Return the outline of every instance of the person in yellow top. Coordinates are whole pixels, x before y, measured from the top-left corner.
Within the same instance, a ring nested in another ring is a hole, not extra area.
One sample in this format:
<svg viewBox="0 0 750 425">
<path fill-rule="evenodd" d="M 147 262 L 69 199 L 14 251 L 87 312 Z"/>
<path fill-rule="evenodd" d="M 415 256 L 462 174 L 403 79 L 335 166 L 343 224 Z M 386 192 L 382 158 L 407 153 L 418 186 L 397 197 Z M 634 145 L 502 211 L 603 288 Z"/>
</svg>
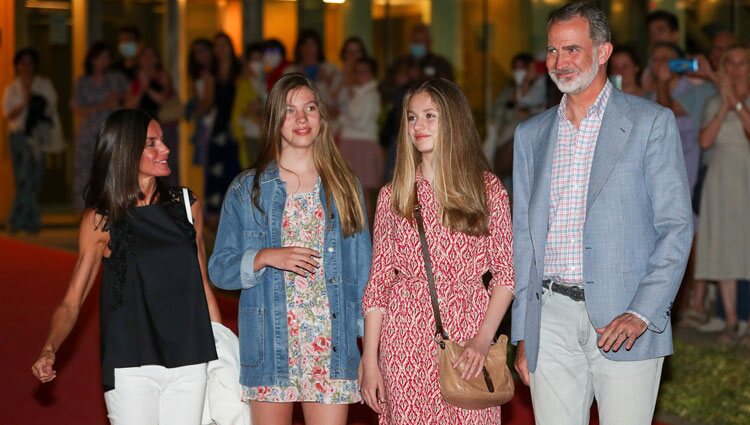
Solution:
<svg viewBox="0 0 750 425">
<path fill-rule="evenodd" d="M 238 142 L 240 168 L 247 169 L 256 161 L 260 148 L 259 142 L 261 129 L 260 124 L 266 96 L 265 83 L 263 72 L 263 45 L 259 43 L 252 43 L 247 46 L 244 61 L 243 72 L 237 81 L 235 98 L 232 111 L 231 122 L 231 127 L 233 135 Z"/>
</svg>

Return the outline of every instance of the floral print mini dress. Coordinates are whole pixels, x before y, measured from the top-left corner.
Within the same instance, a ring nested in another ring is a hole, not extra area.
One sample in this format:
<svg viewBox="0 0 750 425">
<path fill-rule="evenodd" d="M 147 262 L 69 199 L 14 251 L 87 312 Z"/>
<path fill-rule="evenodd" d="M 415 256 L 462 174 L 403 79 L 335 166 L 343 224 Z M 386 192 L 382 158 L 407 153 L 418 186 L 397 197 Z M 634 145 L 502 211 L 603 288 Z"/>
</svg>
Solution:
<svg viewBox="0 0 750 425">
<path fill-rule="evenodd" d="M 357 380 L 332 379 L 329 374 L 331 359 L 331 326 L 330 311 L 325 282 L 324 264 L 320 261 L 314 274 L 306 277 L 290 272 L 285 272 L 288 329 L 289 333 L 289 386 L 277 386 L 243 387 L 242 401 L 285 402 L 314 402 L 326 404 L 347 404 L 361 401 Z M 286 200 L 282 225 L 282 245 L 304 247 L 323 252 L 325 230 L 325 213 L 320 197 L 321 183 L 319 178 L 313 191 L 289 195 Z"/>
</svg>

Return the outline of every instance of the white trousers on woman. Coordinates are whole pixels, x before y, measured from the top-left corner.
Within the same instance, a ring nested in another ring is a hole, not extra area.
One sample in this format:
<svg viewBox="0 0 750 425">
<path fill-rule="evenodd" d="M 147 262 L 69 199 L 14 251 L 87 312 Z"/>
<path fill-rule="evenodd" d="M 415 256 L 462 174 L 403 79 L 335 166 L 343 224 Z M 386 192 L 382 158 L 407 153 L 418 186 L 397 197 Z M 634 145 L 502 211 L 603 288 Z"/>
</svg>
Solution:
<svg viewBox="0 0 750 425">
<path fill-rule="evenodd" d="M 115 369 L 115 389 L 108 391 L 104 394 L 109 418 L 112 425 L 200 425 L 205 397 L 207 363 L 198 364 L 174 368 L 166 368 L 162 366 L 146 366 Z"/>
<path fill-rule="evenodd" d="M 542 306 L 539 355 L 536 371 L 530 375 L 530 387 L 536 425 L 588 425 L 593 398 L 597 401 L 600 423 L 604 425 L 650 425 L 653 417 L 661 376 L 664 357 L 637 361 L 612 361 L 603 356 L 597 346 L 597 334 L 588 316 L 584 302 L 574 301 L 563 295 L 547 290 L 542 294 Z"/>
</svg>

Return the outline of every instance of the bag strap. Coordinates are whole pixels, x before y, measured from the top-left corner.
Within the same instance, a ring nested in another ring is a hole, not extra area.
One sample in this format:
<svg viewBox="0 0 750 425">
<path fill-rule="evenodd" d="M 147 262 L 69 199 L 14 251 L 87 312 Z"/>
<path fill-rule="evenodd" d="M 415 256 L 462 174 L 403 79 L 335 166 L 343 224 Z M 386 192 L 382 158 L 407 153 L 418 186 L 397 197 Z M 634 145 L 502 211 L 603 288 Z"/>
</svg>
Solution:
<svg viewBox="0 0 750 425">
<path fill-rule="evenodd" d="M 429 253 L 421 211 L 422 207 L 419 201 L 416 181 L 415 183 L 415 195 L 416 203 L 413 214 L 416 222 L 419 235 L 422 255 L 424 261 L 430 294 L 432 307 L 435 320 L 436 334 L 443 339 L 448 340 L 448 335 L 444 328 L 442 323 L 434 280 L 431 261 Z"/>
<path fill-rule="evenodd" d="M 194 221 L 190 204 L 190 198 L 188 189 L 184 186 L 182 189 L 183 200 L 185 207 L 187 217 L 188 221 L 192 224 L 194 224 Z"/>
</svg>

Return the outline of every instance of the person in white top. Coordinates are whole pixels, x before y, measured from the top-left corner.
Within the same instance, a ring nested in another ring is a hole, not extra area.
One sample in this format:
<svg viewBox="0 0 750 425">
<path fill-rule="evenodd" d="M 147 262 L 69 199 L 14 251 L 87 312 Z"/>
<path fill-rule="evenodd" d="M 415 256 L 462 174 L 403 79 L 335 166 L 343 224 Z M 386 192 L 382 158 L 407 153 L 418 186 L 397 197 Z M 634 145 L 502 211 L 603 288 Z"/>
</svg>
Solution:
<svg viewBox="0 0 750 425">
<path fill-rule="evenodd" d="M 50 80 L 38 75 L 39 55 L 34 49 L 20 49 L 14 56 L 15 79 L 5 88 L 2 103 L 4 116 L 8 122 L 10 143 L 15 183 L 15 198 L 9 216 L 8 226 L 11 233 L 24 230 L 30 233 L 38 232 L 40 225 L 40 212 L 38 197 L 44 171 L 44 152 L 57 153 L 65 149 L 57 109 L 57 94 Z"/>
<path fill-rule="evenodd" d="M 346 108 L 342 110 L 339 119 L 339 136 L 341 153 L 348 162 L 364 187 L 367 209 L 369 218 L 374 217 L 374 209 L 377 192 L 383 183 L 384 173 L 384 154 L 378 142 L 378 128 L 377 123 L 381 108 L 381 101 L 376 79 L 377 71 L 377 62 L 373 59 L 366 56 L 357 60 L 354 69 L 354 85 L 347 89 L 348 102 Z"/>
</svg>

